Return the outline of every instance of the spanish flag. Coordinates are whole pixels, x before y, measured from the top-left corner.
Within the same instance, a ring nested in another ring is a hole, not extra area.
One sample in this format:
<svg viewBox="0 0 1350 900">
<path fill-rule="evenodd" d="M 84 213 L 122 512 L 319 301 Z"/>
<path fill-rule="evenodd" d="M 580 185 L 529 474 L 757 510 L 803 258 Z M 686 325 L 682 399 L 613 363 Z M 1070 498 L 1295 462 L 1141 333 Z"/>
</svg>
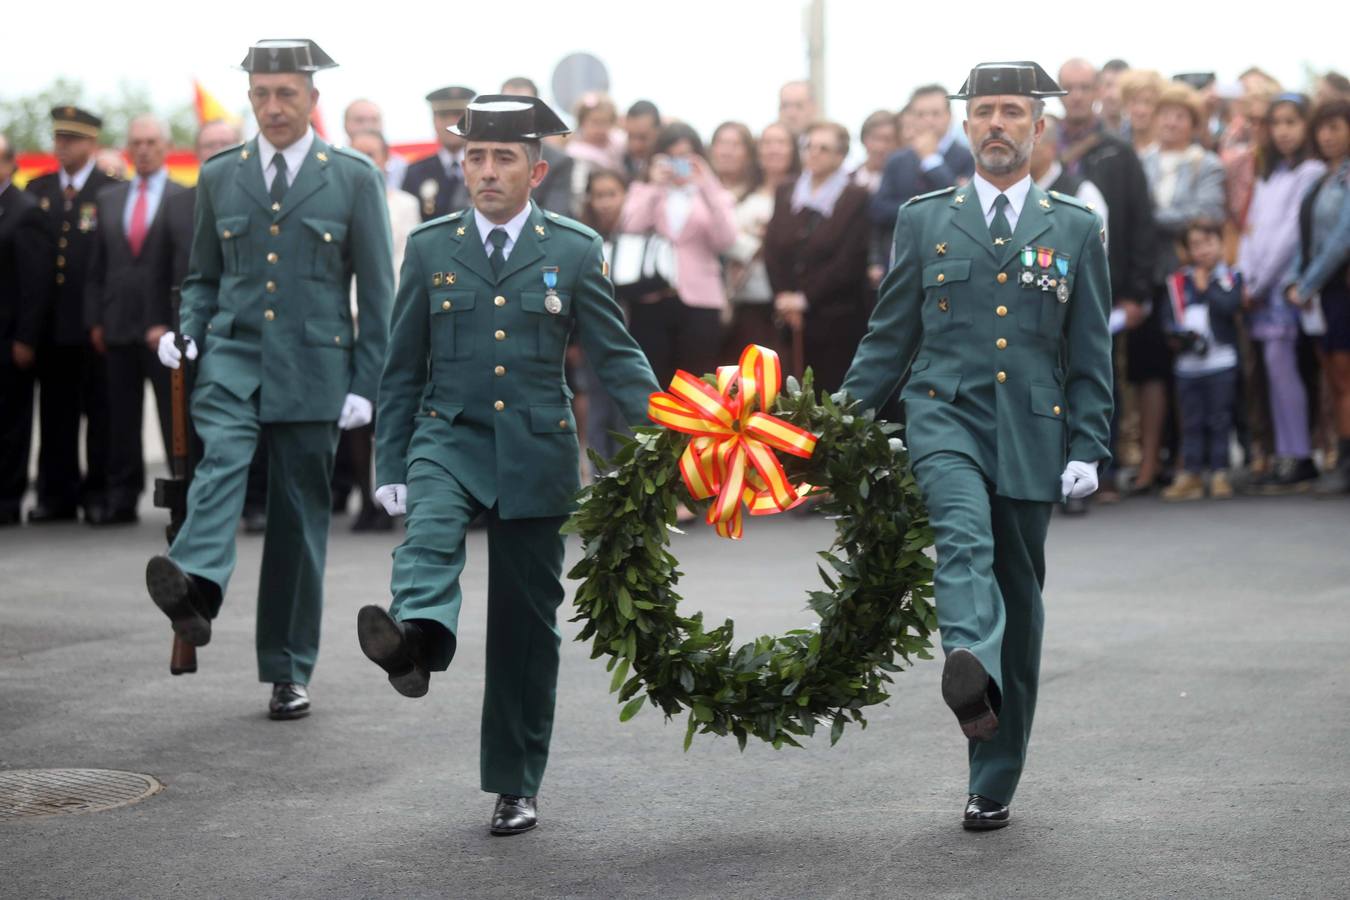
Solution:
<svg viewBox="0 0 1350 900">
<path fill-rule="evenodd" d="M 211 94 L 203 88 L 200 82 L 194 80 L 195 100 L 195 108 L 199 126 L 214 121 L 225 121 L 237 127 L 240 123 L 239 117 L 228 110 Z"/>
</svg>

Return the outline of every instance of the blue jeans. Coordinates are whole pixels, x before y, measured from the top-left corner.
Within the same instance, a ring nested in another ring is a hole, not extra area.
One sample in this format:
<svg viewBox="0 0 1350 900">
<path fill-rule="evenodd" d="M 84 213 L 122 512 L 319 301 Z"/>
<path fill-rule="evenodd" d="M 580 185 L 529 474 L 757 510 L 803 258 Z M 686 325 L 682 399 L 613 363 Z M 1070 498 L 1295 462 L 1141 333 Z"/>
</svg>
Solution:
<svg viewBox="0 0 1350 900">
<path fill-rule="evenodd" d="M 1184 467 L 1187 472 L 1197 473 L 1206 469 L 1225 470 L 1229 465 L 1229 442 L 1232 429 L 1237 387 L 1238 370 L 1234 368 L 1210 374 L 1197 376 L 1177 376 L 1177 386 L 1182 435 L 1182 454 Z"/>
</svg>

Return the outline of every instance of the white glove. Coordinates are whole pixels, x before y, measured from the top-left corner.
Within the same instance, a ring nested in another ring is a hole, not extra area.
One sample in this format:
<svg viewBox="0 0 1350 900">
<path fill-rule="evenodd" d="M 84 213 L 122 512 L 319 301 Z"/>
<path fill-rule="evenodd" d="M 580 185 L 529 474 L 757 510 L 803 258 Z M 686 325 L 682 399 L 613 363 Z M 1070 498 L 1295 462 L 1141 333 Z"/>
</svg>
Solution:
<svg viewBox="0 0 1350 900">
<path fill-rule="evenodd" d="M 349 430 L 368 425 L 372 420 L 373 409 L 370 401 L 358 395 L 348 393 L 345 398 L 338 422 L 339 428 L 343 430 Z"/>
<path fill-rule="evenodd" d="M 178 369 L 182 354 L 175 344 L 175 332 L 169 331 L 160 336 L 157 353 L 160 361 L 164 366 L 173 369 Z M 195 342 L 191 337 L 186 337 L 186 354 L 189 361 L 196 360 L 198 356 L 198 352 Z"/>
<path fill-rule="evenodd" d="M 1069 461 L 1061 477 L 1061 492 L 1065 499 L 1079 499 L 1089 496 L 1098 489 L 1097 464 L 1078 461 Z"/>
<path fill-rule="evenodd" d="M 407 488 L 405 484 L 393 484 L 378 486 L 374 493 L 374 497 L 383 507 L 388 515 L 393 516 L 402 515 L 406 513 Z"/>
</svg>

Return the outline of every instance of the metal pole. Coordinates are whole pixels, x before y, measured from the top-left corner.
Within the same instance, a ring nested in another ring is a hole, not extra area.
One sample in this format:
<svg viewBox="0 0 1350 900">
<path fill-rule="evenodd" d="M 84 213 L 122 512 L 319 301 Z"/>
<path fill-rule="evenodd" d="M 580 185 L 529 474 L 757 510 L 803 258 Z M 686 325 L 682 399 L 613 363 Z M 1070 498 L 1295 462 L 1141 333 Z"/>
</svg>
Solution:
<svg viewBox="0 0 1350 900">
<path fill-rule="evenodd" d="M 821 118 L 826 118 L 825 89 L 825 0 L 809 0 L 806 12 L 806 32 L 808 51 L 808 65 L 809 79 Z"/>
</svg>

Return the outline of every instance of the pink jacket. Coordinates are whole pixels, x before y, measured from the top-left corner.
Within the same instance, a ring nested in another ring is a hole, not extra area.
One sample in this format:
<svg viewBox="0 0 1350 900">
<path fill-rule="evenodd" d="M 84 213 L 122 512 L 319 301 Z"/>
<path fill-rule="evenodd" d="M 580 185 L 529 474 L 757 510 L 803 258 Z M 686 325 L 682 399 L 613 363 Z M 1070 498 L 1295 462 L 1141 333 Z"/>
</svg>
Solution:
<svg viewBox="0 0 1350 900">
<path fill-rule="evenodd" d="M 666 213 L 666 188 L 639 181 L 630 187 L 620 219 L 619 230 L 625 233 L 642 233 L 654 231 L 674 243 L 676 258 L 676 290 L 684 304 L 691 307 L 720 309 L 727 304 L 720 255 L 734 246 L 737 236 L 734 197 L 713 180 L 696 182 L 699 189 L 694 195 L 687 220 L 679 235 L 670 235 Z"/>
</svg>

